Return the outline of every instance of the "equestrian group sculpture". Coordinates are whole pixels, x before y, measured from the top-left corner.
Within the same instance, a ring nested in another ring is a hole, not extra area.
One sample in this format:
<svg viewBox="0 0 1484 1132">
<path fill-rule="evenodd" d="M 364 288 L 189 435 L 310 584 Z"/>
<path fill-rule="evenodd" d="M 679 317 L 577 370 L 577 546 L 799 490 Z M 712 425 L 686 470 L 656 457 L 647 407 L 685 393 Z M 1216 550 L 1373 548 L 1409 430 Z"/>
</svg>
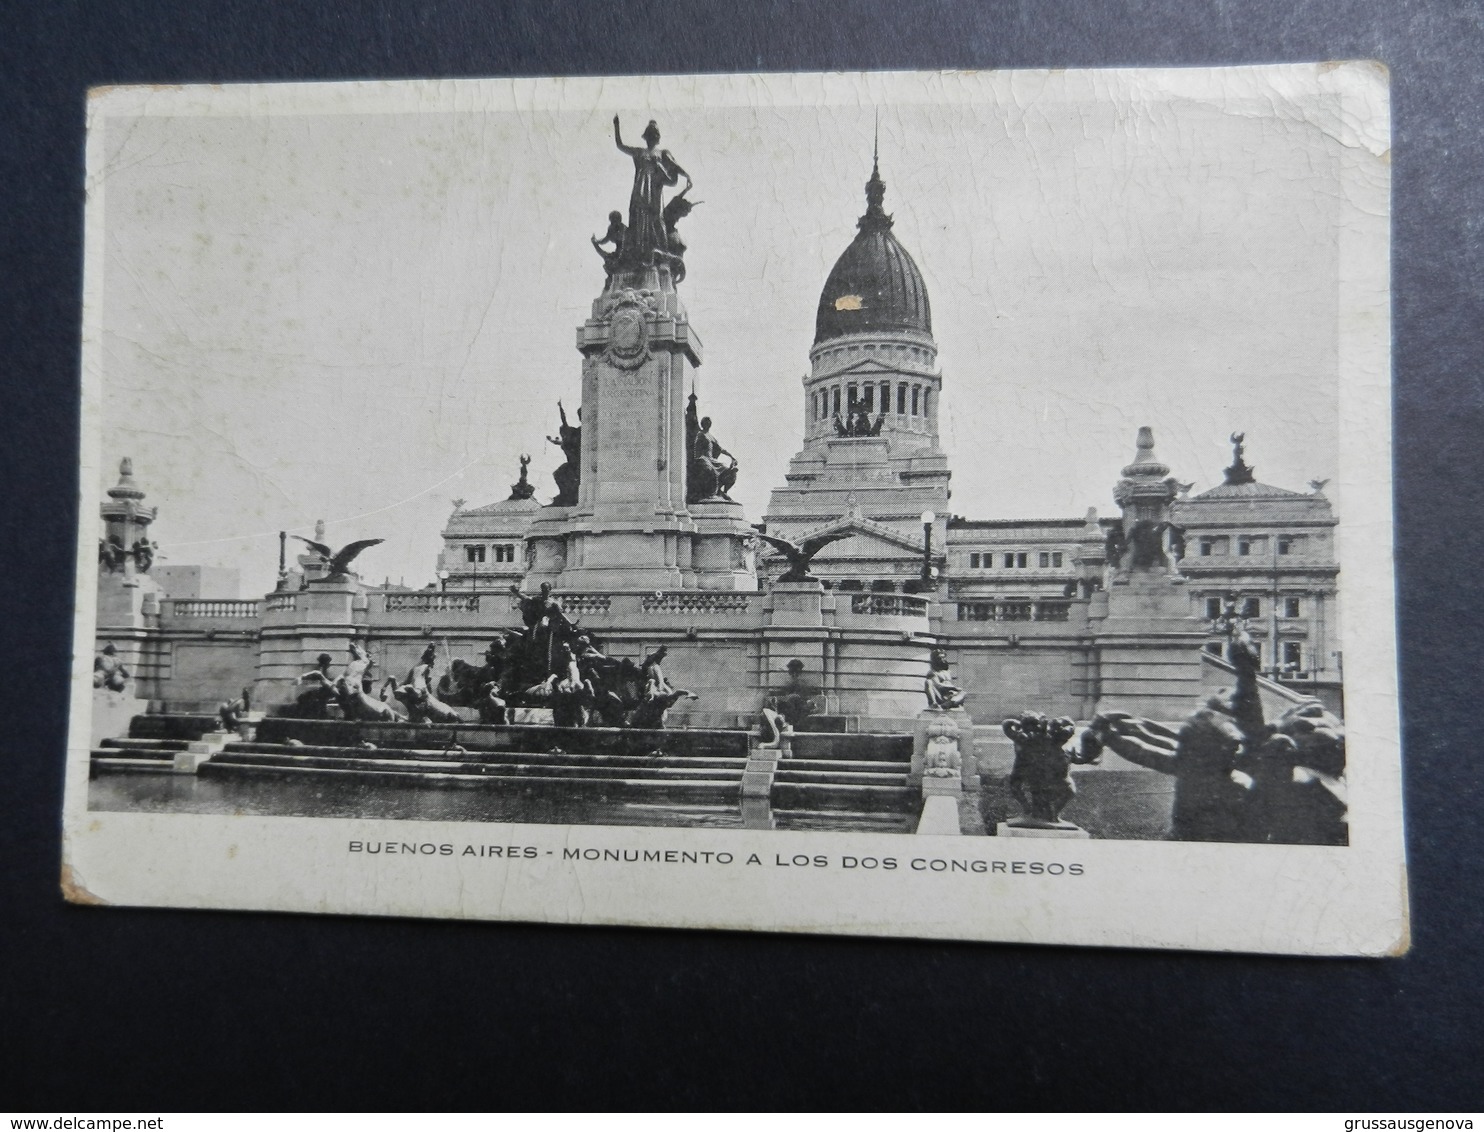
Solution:
<svg viewBox="0 0 1484 1132">
<path fill-rule="evenodd" d="M 675 228 L 700 202 L 691 200 L 688 195 L 694 183 L 670 152 L 659 147 L 660 134 L 656 121 L 650 120 L 643 133 L 644 146 L 632 146 L 624 144 L 618 115 L 613 116 L 614 138 L 617 148 L 633 160 L 634 172 L 627 217 L 616 210 L 609 213 L 607 229 L 602 237 L 591 237 L 591 242 L 603 261 L 608 278 L 624 272 L 659 266 L 669 267 L 673 282 L 678 283 L 685 278 L 684 254 L 686 247 Z M 685 186 L 665 203 L 663 189 L 675 187 L 683 178 Z"/>
</svg>

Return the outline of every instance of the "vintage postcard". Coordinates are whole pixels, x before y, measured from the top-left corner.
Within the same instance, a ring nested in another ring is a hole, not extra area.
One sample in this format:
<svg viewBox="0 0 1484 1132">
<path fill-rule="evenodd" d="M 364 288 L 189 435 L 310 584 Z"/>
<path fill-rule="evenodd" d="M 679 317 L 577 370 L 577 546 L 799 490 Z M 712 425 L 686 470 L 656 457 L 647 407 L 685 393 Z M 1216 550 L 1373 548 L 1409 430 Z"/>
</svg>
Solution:
<svg viewBox="0 0 1484 1132">
<path fill-rule="evenodd" d="M 1367 62 L 1228 69 L 764 75 L 104 89 L 92 93 L 88 127 L 81 518 L 63 888 L 81 902 L 1348 955 L 1394 955 L 1408 947 L 1391 548 L 1388 79 L 1383 66 Z"/>
</svg>

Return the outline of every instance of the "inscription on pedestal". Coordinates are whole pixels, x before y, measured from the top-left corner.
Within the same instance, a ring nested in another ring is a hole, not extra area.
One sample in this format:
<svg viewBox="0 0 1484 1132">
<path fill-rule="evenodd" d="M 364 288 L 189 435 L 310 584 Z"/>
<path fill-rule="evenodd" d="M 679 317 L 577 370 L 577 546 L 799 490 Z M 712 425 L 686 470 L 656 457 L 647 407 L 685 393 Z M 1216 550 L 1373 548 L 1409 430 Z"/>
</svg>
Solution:
<svg viewBox="0 0 1484 1132">
<path fill-rule="evenodd" d="M 648 365 L 633 371 L 611 370 L 600 375 L 600 393 L 603 409 L 600 419 L 595 456 L 599 490 L 598 501 L 648 501 L 655 494 L 656 452 L 654 446 L 654 419 L 658 408 L 656 375 Z"/>
</svg>

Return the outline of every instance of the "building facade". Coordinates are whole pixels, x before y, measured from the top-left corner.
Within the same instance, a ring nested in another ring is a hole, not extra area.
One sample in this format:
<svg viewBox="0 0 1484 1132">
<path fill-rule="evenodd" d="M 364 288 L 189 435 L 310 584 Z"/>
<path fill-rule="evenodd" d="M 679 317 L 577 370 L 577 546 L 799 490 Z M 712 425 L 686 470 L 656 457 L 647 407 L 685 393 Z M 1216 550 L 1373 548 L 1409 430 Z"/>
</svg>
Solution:
<svg viewBox="0 0 1484 1132">
<path fill-rule="evenodd" d="M 802 445 L 771 495 L 760 529 L 791 541 L 838 534 L 812 561 L 817 583 L 777 583 L 782 559 L 760 554 L 741 507 L 723 493 L 692 499 L 683 378 L 702 356 L 668 269 L 651 268 L 622 287 L 610 277 L 578 335 L 587 412 L 573 503 L 541 505 L 523 469 L 507 500 L 466 510 L 459 500 L 444 529 L 436 585 L 420 592 L 325 576 L 321 558 L 306 554 L 260 602 L 170 599 L 128 555 L 154 517 L 127 466 L 103 508 L 104 554 L 119 565 L 100 574 L 98 644 L 115 643 L 138 675 L 138 696 L 163 705 L 200 705 L 252 686 L 259 704 L 287 703 L 320 652 L 343 656 L 351 640 L 370 649 L 384 673 L 404 672 L 433 640 L 448 658 L 479 658 L 493 635 L 520 622 L 507 587 L 551 582 L 567 612 L 600 637 L 610 655 L 641 658 L 664 644 L 673 680 L 701 696 L 674 709 L 673 720 L 704 726 L 749 726 L 763 695 L 800 662 L 841 729 L 910 729 L 932 650 L 945 649 L 976 720 L 992 722 L 1027 709 L 1084 719 L 1108 707 L 1166 720 L 1182 719 L 1210 682 L 1227 683 L 1211 622 L 1237 600 L 1274 676 L 1313 687 L 1339 677 L 1336 518 L 1318 483 L 1308 495 L 1257 483 L 1239 452 L 1223 483 L 1192 497 L 1156 455 L 1153 431 L 1140 428 L 1133 458 L 1111 490 L 1117 513 L 1010 520 L 953 515 L 948 460 L 938 441 L 944 388 L 925 277 L 893 232 L 879 166 L 873 165 L 857 233 L 824 281 L 802 393 Z"/>
</svg>

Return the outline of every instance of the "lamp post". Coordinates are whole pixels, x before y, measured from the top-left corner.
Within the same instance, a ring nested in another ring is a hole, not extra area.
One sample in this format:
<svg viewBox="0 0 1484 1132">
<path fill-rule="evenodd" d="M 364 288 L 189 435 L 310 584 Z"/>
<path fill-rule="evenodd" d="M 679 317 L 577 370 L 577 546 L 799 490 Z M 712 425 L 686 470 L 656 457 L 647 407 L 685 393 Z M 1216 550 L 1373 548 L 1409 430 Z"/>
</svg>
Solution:
<svg viewBox="0 0 1484 1132">
<path fill-rule="evenodd" d="M 920 517 L 924 532 L 924 550 L 921 570 L 920 587 L 925 590 L 933 588 L 932 569 L 932 531 L 936 518 L 934 512 L 927 510 L 922 513 Z"/>
<path fill-rule="evenodd" d="M 437 574 L 440 586 L 440 593 L 446 593 L 446 588 L 450 573 L 445 569 L 438 569 Z"/>
</svg>

